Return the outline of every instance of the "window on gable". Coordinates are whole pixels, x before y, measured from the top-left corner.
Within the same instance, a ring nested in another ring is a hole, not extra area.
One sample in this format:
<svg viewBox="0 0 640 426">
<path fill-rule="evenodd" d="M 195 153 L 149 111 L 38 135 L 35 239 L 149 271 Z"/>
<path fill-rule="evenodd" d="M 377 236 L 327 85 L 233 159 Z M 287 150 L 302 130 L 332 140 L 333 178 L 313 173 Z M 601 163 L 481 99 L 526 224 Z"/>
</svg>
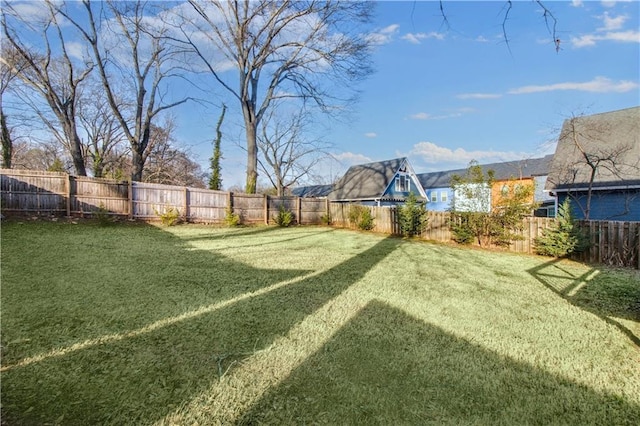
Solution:
<svg viewBox="0 0 640 426">
<path fill-rule="evenodd" d="M 410 191 L 410 177 L 408 176 L 397 176 L 395 180 L 395 191 L 398 192 L 406 192 Z"/>
</svg>

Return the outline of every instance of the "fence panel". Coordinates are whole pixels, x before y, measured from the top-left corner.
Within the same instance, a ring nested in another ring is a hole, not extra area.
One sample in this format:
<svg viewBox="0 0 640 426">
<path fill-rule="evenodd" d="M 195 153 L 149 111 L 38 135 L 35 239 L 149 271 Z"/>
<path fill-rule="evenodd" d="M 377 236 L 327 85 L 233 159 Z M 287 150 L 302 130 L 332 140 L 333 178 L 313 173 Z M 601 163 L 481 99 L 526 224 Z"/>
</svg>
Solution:
<svg viewBox="0 0 640 426">
<path fill-rule="evenodd" d="M 177 209 L 180 215 L 189 214 L 185 211 L 186 201 L 186 193 L 184 187 L 136 182 L 132 183 L 132 197 L 133 217 L 143 219 L 157 219 L 159 215 L 164 213 L 170 208 Z"/>
<path fill-rule="evenodd" d="M 298 197 L 266 197 L 267 207 L 266 215 L 269 223 L 275 223 L 274 218 L 278 213 L 281 207 L 289 211 L 293 214 L 294 220 L 296 223 L 300 223 L 299 221 L 298 202 Z"/>
<path fill-rule="evenodd" d="M 327 217 L 328 201 L 324 199 L 299 198 L 300 208 L 300 224 L 323 224 L 323 217 Z"/>
<path fill-rule="evenodd" d="M 632 267 L 640 269 L 640 222 L 602 221 L 580 221 L 579 224 L 584 231 L 588 233 L 591 246 L 585 252 L 572 256 L 577 260 L 593 263 L 601 263 L 615 266 Z"/>
<path fill-rule="evenodd" d="M 428 219 L 427 225 L 421 237 L 426 240 L 442 242 L 448 242 L 452 240 L 452 235 L 449 224 L 450 214 L 447 212 L 435 212 L 429 211 L 427 215 Z"/>
<path fill-rule="evenodd" d="M 129 213 L 128 193 L 129 187 L 128 182 L 122 182 L 110 180 L 85 177 L 69 177 L 70 187 L 70 213 L 77 213 L 81 214 L 94 212 L 102 208 L 112 214 L 125 215 Z"/>
<path fill-rule="evenodd" d="M 256 194 L 248 194 L 232 193 L 233 207 L 233 212 L 240 215 L 241 222 L 248 224 L 265 223 L 265 196 Z"/>
<path fill-rule="evenodd" d="M 229 199 L 229 193 L 221 191 L 217 191 L 195 188 L 188 188 L 189 202 L 188 214 L 189 212 L 188 220 L 195 222 L 212 223 L 221 223 L 224 221 Z"/>
<path fill-rule="evenodd" d="M 0 174 L 0 202 L 3 211 L 15 213 L 44 214 L 65 214 L 67 210 L 66 202 L 68 175 L 61 173 L 30 171 L 26 170 L 1 169 Z"/>
</svg>

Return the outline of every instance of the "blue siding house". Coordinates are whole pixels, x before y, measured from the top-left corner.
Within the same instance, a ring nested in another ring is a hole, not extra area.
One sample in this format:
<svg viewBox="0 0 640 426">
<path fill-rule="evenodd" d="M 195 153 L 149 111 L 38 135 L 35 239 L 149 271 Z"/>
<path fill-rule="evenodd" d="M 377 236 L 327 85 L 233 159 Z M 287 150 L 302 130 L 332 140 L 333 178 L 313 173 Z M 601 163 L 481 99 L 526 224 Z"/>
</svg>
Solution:
<svg viewBox="0 0 640 426">
<path fill-rule="evenodd" d="M 333 189 L 328 196 L 330 200 L 340 202 L 353 202 L 368 205 L 387 206 L 403 204 L 409 194 L 413 193 L 419 200 L 426 201 L 426 195 L 416 175 L 407 158 L 399 158 L 390 160 L 357 165 L 350 167 L 342 178 L 335 184 Z"/>
<path fill-rule="evenodd" d="M 559 138 L 546 187 L 547 190 L 556 195 L 558 204 L 568 198 L 571 200 L 575 216 L 580 219 L 601 220 L 640 221 L 640 106 L 616 111 L 586 116 L 575 117 L 565 120 Z"/>
</svg>

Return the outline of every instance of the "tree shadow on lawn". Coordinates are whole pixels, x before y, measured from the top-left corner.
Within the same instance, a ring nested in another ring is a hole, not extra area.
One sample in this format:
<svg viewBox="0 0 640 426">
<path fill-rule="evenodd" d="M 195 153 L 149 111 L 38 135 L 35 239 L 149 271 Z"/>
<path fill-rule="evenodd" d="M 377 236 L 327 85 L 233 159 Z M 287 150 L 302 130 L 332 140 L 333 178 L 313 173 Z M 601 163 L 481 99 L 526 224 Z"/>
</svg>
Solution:
<svg viewBox="0 0 640 426">
<path fill-rule="evenodd" d="M 239 238 L 248 237 L 249 243 L 242 245 L 234 244 L 232 248 L 237 249 L 251 247 L 264 246 L 276 244 L 280 244 L 284 242 L 300 240 L 305 238 L 314 237 L 320 234 L 330 233 L 336 230 L 332 228 L 318 228 L 302 233 L 298 230 L 291 229 L 295 236 L 287 238 L 283 234 L 284 229 L 277 227 L 268 227 L 264 226 L 265 230 L 257 230 L 254 232 L 246 232 L 218 235 L 203 235 L 191 237 L 184 237 L 182 240 L 192 242 L 218 240 L 223 240 L 230 237 Z M 262 241 L 255 239 L 256 235 L 278 230 L 278 239 L 273 236 L 269 236 L 268 240 Z"/>
<path fill-rule="evenodd" d="M 620 286 L 615 271 L 602 275 L 598 269 L 591 268 L 580 276 L 566 266 L 561 259 L 554 259 L 539 266 L 528 270 L 531 275 L 546 287 L 570 303 L 597 316 L 604 321 L 616 327 L 630 339 L 636 346 L 640 347 L 640 294 L 640 284 L 635 286 Z M 639 325 L 634 331 L 630 329 L 618 320 L 618 318 L 633 321 Z"/>
<path fill-rule="evenodd" d="M 426 323 L 380 301 L 372 301 L 316 353 L 311 356 L 277 387 L 270 390 L 245 413 L 239 424 L 552 424 L 633 424 L 640 416 L 640 406 L 626 401 L 615 395 L 603 394 L 571 381 L 499 355 Z"/>
<path fill-rule="evenodd" d="M 11 243 L 10 239 L 21 238 L 8 230 L 3 231 L 3 247 L 16 253 L 3 255 L 2 342 L 5 350 L 2 361 L 3 367 L 39 354 L 109 335 L 129 332 L 190 311 L 227 300 L 305 275 L 312 271 L 288 269 L 260 269 L 218 254 L 214 251 L 195 249 L 177 237 L 151 225 L 117 226 L 103 228 L 87 225 L 41 224 L 47 227 L 42 233 L 48 237 L 45 241 L 40 237 L 29 244 L 43 247 L 27 250 L 34 257 L 33 262 L 19 255 L 20 245 Z M 9 271 L 27 267 L 33 272 L 26 277 L 33 283 L 26 283 L 12 276 L 21 277 Z M 64 256 L 55 255 L 53 260 L 47 258 L 47 252 L 58 252 L 60 245 L 66 249 Z"/>
<path fill-rule="evenodd" d="M 286 335 L 294 326 L 359 280 L 373 267 L 395 249 L 400 240 L 387 238 L 331 269 L 216 310 L 133 337 L 95 346 L 6 371 L 3 376 L 3 416 L 12 424 L 41 424 L 45 422 L 57 422 L 67 424 L 140 424 L 151 423 L 163 417 L 208 388 L 219 379 L 220 374 L 254 353 L 269 346 L 279 336 Z"/>
</svg>

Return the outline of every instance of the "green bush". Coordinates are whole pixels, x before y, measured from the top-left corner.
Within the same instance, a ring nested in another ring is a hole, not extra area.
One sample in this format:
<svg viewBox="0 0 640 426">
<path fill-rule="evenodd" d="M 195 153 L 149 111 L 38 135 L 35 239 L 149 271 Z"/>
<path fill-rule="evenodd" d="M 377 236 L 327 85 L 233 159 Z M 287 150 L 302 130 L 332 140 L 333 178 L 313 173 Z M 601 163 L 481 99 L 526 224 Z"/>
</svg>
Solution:
<svg viewBox="0 0 640 426">
<path fill-rule="evenodd" d="M 414 193 L 412 191 L 407 198 L 404 205 L 399 208 L 399 220 L 400 230 L 403 236 L 410 237 L 422 234 L 428 223 L 428 219 L 427 212 L 423 204 L 418 202 Z"/>
<path fill-rule="evenodd" d="M 110 217 L 108 209 L 107 210 L 105 206 L 102 202 L 99 207 L 96 211 L 92 212 L 92 217 L 97 220 L 98 224 L 101 226 L 107 226 L 113 223 L 113 219 Z"/>
<path fill-rule="evenodd" d="M 178 209 L 174 207 L 167 207 L 163 213 L 158 213 L 156 210 L 156 214 L 160 217 L 162 225 L 169 226 L 173 226 L 179 223 L 180 219 L 180 214 Z"/>
<path fill-rule="evenodd" d="M 322 224 L 326 225 L 330 225 L 332 224 L 332 220 L 331 215 L 328 211 L 327 213 L 322 215 L 320 219 Z"/>
<path fill-rule="evenodd" d="M 369 230 L 373 229 L 374 225 L 374 218 L 369 208 L 365 206 L 355 204 L 350 206 L 349 216 L 349 220 L 351 224 L 356 226 L 359 230 Z"/>
<path fill-rule="evenodd" d="M 289 227 L 293 222 L 294 217 L 292 212 L 288 210 L 281 204 L 278 212 L 273 219 L 276 224 L 281 227 Z"/>
<path fill-rule="evenodd" d="M 534 243 L 536 252 L 541 255 L 556 257 L 564 257 L 576 252 L 581 252 L 587 249 L 590 245 L 588 235 L 581 230 L 576 224 L 571 209 L 570 201 L 567 197 L 559 207 L 556 219 L 553 227 L 544 230 L 542 236 L 535 239 Z"/>
<path fill-rule="evenodd" d="M 239 214 L 234 213 L 232 208 L 233 207 L 229 206 L 225 209 L 225 218 L 224 220 L 226 225 L 230 227 L 234 227 L 239 226 L 241 222 L 241 218 Z"/>
<path fill-rule="evenodd" d="M 453 235 L 453 239 L 456 243 L 466 245 L 472 244 L 476 236 L 472 226 L 469 224 L 470 218 L 470 213 L 452 213 L 449 225 Z"/>
</svg>

